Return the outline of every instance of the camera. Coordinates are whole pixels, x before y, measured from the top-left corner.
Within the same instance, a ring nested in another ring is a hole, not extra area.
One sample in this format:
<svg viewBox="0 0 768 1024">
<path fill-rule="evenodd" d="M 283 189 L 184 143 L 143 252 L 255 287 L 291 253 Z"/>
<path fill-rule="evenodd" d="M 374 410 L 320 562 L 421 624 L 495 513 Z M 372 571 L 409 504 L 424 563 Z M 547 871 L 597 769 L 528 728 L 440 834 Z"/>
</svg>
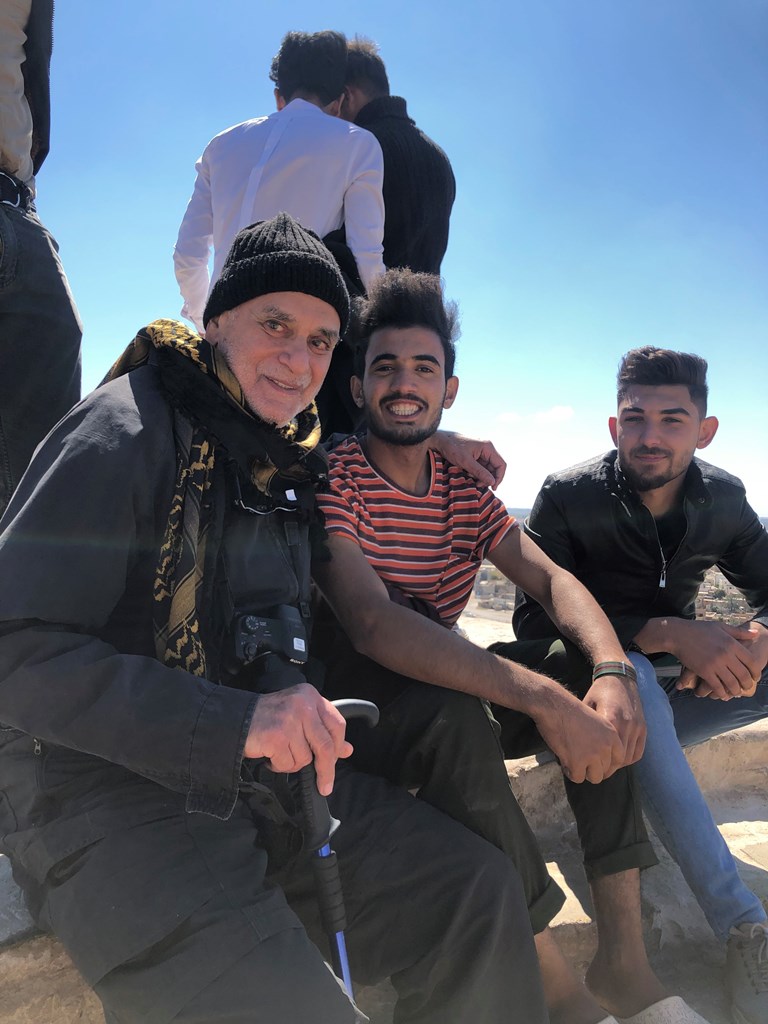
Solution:
<svg viewBox="0 0 768 1024">
<path fill-rule="evenodd" d="M 234 624 L 234 655 L 240 665 L 248 665 L 260 656 L 271 653 L 281 655 L 294 664 L 306 664 L 308 655 L 308 647 L 306 630 L 299 611 L 290 605 L 279 605 L 263 613 L 249 612 L 237 615 Z"/>
</svg>

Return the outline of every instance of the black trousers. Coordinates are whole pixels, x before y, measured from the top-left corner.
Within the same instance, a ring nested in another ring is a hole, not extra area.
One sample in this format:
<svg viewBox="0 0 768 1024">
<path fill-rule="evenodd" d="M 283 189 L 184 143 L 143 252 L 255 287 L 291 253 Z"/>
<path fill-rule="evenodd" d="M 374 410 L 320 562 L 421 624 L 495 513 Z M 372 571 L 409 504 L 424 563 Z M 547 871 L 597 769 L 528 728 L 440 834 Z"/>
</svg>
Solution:
<svg viewBox="0 0 768 1024">
<path fill-rule="evenodd" d="M 572 782 L 564 777 L 565 792 L 575 818 L 584 856 L 585 871 L 589 880 L 630 869 L 650 867 L 657 863 L 643 820 L 641 803 L 633 769 L 629 767 L 617 771 L 608 779 L 598 784 Z M 493 644 L 489 649 L 500 656 L 523 665 L 559 681 L 577 697 L 583 698 L 591 685 L 591 667 L 575 646 L 566 641 L 546 639 Z M 532 720 L 519 712 L 495 706 L 493 712 L 501 727 L 501 744 L 507 758 L 518 758 L 547 749 Z"/>
<path fill-rule="evenodd" d="M 324 694 L 331 699 L 354 696 L 372 700 L 380 706 L 382 720 L 370 733 L 351 722 L 347 732 L 356 749 L 351 762 L 362 770 L 418 791 L 418 796 L 490 842 L 511 859 L 522 878 L 533 931 L 540 932 L 562 907 L 564 895 L 549 874 L 536 841 L 510 786 L 503 758 L 521 757 L 545 748 L 531 718 L 508 709 L 493 707 L 470 695 L 422 683 L 392 672 L 356 653 L 341 629 L 325 635 L 322 651 L 328 668 Z M 622 769 L 600 785 L 566 783 L 566 792 L 576 820 L 588 879 L 657 863 L 645 829 L 631 769 Z M 591 669 L 575 647 L 556 641 L 533 641 L 506 645 L 500 653 L 563 682 L 581 697 L 591 682 Z"/>
<path fill-rule="evenodd" d="M 390 976 L 398 995 L 395 1017 L 397 1024 L 497 1024 L 501 1020 L 530 1024 L 545 1024 L 547 1018 L 521 882 L 506 857 L 488 843 L 388 781 L 342 768 L 331 801 L 332 812 L 344 822 L 332 840 L 340 861 L 348 919 L 346 936 L 353 978 L 368 984 Z M 156 834 L 166 832 L 172 861 L 177 858 L 190 879 L 198 872 L 215 880 L 213 896 L 131 960 L 112 970 L 93 986 L 104 1004 L 107 1024 L 144 1024 L 228 1022 L 232 1024 L 347 1024 L 354 1019 L 352 1008 L 323 962 L 329 951 L 319 925 L 313 879 L 305 856 L 271 873 L 246 801 L 241 801 L 233 818 L 226 822 L 200 815 L 185 815 L 186 843 L 177 843 L 178 833 L 164 821 L 150 823 Z M 150 863 L 135 866 L 159 893 L 174 887 L 174 874 L 155 875 Z M 101 863 L 99 872 L 108 875 L 109 863 Z"/>
</svg>

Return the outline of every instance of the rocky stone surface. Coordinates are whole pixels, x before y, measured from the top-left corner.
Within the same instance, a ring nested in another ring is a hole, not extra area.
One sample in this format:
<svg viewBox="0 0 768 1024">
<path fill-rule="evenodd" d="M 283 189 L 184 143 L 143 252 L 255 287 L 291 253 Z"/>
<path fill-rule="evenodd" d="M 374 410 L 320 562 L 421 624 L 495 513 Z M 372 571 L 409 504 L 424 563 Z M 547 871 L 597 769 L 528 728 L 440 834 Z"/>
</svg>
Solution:
<svg viewBox="0 0 768 1024">
<path fill-rule="evenodd" d="M 39 935 L 0 952 L 0 1023 L 5 1024 L 103 1024 L 104 1019 L 99 1000 L 84 984 L 80 976 L 59 944 L 53 938 Z"/>
</svg>

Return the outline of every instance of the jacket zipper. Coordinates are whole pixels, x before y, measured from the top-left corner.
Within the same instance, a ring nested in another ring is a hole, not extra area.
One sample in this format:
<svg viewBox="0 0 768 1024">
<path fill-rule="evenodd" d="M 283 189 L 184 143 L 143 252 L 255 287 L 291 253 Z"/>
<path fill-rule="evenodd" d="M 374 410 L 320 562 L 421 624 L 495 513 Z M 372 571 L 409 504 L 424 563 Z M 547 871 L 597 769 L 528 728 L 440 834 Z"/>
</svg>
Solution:
<svg viewBox="0 0 768 1024">
<path fill-rule="evenodd" d="M 37 737 L 32 737 L 33 741 L 33 749 L 36 781 L 38 789 L 41 791 L 45 788 L 45 779 L 44 775 L 45 761 L 43 746 L 41 741 Z"/>
<path fill-rule="evenodd" d="M 666 588 L 667 568 L 667 562 L 660 540 L 655 520 L 651 514 L 651 517 L 655 535 L 662 563 L 658 586 L 661 589 Z"/>
<path fill-rule="evenodd" d="M 669 564 L 673 561 L 683 544 L 687 536 L 688 530 L 688 519 L 685 515 L 686 525 L 685 531 L 677 547 L 668 562 L 663 550 L 658 532 L 655 519 L 649 509 L 648 511 L 653 525 L 656 540 L 661 560 L 661 568 L 658 585 L 659 589 L 665 589 L 667 582 L 667 569 Z"/>
</svg>

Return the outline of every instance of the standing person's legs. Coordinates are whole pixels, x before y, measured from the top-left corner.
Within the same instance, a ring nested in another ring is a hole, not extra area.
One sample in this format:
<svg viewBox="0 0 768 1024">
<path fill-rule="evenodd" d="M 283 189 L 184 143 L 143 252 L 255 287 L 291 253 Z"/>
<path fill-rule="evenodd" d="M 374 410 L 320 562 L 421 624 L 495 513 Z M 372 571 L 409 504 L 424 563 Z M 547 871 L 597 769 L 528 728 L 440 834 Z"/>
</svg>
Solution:
<svg viewBox="0 0 768 1024">
<path fill-rule="evenodd" d="M 54 425 L 80 398 L 80 357 L 81 325 L 61 263 L 56 242 L 34 214 L 0 203 L 0 516 L 4 510 L 37 445 Z"/>
</svg>

